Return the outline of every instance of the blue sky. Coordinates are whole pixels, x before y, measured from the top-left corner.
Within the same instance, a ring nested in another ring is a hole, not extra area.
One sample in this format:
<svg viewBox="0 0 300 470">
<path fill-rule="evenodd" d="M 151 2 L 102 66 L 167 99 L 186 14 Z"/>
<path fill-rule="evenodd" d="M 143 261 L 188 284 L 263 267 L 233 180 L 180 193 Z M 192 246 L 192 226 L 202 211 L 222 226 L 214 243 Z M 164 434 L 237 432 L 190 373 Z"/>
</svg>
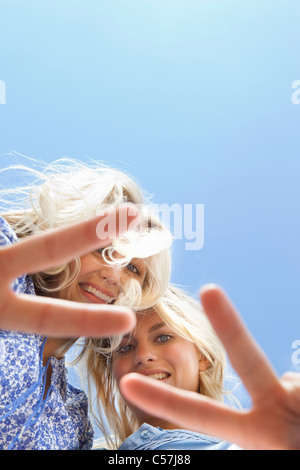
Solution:
<svg viewBox="0 0 300 470">
<path fill-rule="evenodd" d="M 299 174 L 300 106 L 292 102 L 292 83 L 300 78 L 300 5 L 296 1 L 220 0 L 116 0 L 102 1 L 54 0 L 32 1 L 0 0 L 0 80 L 6 84 L 6 104 L 0 104 L 0 168 L 19 159 L 10 155 L 12 151 L 49 162 L 64 156 L 86 161 L 89 157 L 109 163 L 134 175 L 156 204 L 204 204 L 204 247 L 197 251 L 186 251 L 184 239 L 174 242 L 172 281 L 186 287 L 195 297 L 200 286 L 207 282 L 216 282 L 226 289 L 238 307 L 249 327 L 272 360 L 279 374 L 288 369 L 300 370 L 300 366 L 292 362 L 292 342 L 300 339 L 298 298 L 300 271 Z"/>
</svg>

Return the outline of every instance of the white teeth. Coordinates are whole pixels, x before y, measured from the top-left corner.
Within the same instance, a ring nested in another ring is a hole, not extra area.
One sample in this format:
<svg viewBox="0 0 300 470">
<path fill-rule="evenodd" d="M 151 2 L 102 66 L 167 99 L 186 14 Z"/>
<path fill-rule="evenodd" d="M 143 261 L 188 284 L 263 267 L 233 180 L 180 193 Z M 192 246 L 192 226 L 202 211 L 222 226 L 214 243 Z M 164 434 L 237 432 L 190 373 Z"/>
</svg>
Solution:
<svg viewBox="0 0 300 470">
<path fill-rule="evenodd" d="M 105 301 L 107 303 L 111 303 L 114 299 L 111 297 L 101 292 L 95 288 L 89 285 L 81 285 L 81 288 L 86 291 L 93 294 L 94 295 L 101 300 Z"/>
<path fill-rule="evenodd" d="M 157 380 L 161 380 L 166 378 L 170 375 L 166 373 L 155 373 L 157 374 L 152 374 L 148 376 L 151 377 Z"/>
</svg>

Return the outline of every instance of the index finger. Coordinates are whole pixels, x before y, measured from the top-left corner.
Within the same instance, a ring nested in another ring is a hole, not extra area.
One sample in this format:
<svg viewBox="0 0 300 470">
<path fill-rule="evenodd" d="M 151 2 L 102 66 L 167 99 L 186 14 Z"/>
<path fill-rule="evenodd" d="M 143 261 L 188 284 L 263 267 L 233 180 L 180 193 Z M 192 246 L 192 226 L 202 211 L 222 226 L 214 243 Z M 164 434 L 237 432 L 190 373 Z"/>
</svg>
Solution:
<svg viewBox="0 0 300 470">
<path fill-rule="evenodd" d="M 265 394 L 269 390 L 278 384 L 278 379 L 271 365 L 263 352 L 246 328 L 241 318 L 232 303 L 223 291 L 218 287 L 214 285 L 207 285 L 200 290 L 201 300 L 204 309 L 213 327 L 223 344 L 227 352 L 232 365 L 241 378 L 252 398 L 254 399 Z"/>
<path fill-rule="evenodd" d="M 38 235 L 31 236 L 17 243 L 6 248 L 1 248 L 0 267 L 0 271 L 5 282 L 10 282 L 17 277 L 23 274 L 38 272 L 45 270 L 70 261 L 76 256 L 81 256 L 96 249 L 104 247 L 110 244 L 114 238 L 137 223 L 139 214 L 137 208 L 132 205 L 125 205 L 114 210 L 109 211 L 102 215 L 86 221 Z M 108 220 L 115 219 L 104 235 L 99 233 L 99 224 L 103 222 L 105 218 Z"/>
</svg>

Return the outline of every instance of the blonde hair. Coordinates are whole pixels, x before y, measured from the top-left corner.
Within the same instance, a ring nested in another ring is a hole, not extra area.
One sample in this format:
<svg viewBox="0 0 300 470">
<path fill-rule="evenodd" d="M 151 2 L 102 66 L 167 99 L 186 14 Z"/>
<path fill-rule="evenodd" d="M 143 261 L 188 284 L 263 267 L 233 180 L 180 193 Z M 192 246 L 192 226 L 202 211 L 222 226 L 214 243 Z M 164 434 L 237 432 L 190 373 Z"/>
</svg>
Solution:
<svg viewBox="0 0 300 470">
<path fill-rule="evenodd" d="M 226 356 L 222 346 L 199 303 L 180 289 L 174 286 L 170 285 L 164 296 L 153 308 L 163 321 L 181 337 L 194 343 L 209 364 L 206 370 L 200 372 L 199 393 L 223 402 L 224 392 L 224 372 L 226 364 Z M 85 365 L 90 392 L 94 384 L 96 388 L 95 407 L 91 406 L 93 415 L 109 447 L 114 449 L 138 428 L 138 423 L 133 413 L 123 399 L 117 388 L 111 369 L 112 355 L 120 343 L 122 337 L 118 339 L 114 338 L 101 340 L 85 353 Z M 137 315 L 147 315 L 148 311 L 138 311 Z"/>
<path fill-rule="evenodd" d="M 144 243 L 138 254 L 145 259 L 147 271 L 143 289 L 143 296 L 138 286 L 132 281 L 127 292 L 119 302 L 123 301 L 125 304 L 138 306 L 143 298 L 145 306 L 152 305 L 164 292 L 168 283 L 171 267 L 169 247 L 171 242 L 171 235 L 163 226 L 146 208 L 146 197 L 135 180 L 124 172 L 97 162 L 91 161 L 89 165 L 70 159 L 63 158 L 47 165 L 42 162 L 34 161 L 35 169 L 22 165 L 5 168 L 19 174 L 25 174 L 26 185 L 20 185 L 12 189 L 0 189 L 0 198 L 2 215 L 12 227 L 20 239 L 24 237 L 85 220 L 98 214 L 109 208 L 117 207 L 125 203 L 132 203 L 141 207 L 143 214 L 143 223 L 139 228 L 128 233 L 115 242 L 120 250 L 123 245 L 124 252 L 122 262 L 126 263 L 130 257 L 135 255 L 132 246 L 141 246 L 136 241 L 143 239 L 152 240 L 152 251 L 142 249 L 150 243 Z M 80 258 L 76 256 L 73 262 L 39 273 L 32 274 L 37 294 L 42 295 L 53 295 L 73 282 L 76 278 L 80 270 Z M 120 263 L 120 259 L 116 261 L 111 255 L 111 261 Z"/>
</svg>

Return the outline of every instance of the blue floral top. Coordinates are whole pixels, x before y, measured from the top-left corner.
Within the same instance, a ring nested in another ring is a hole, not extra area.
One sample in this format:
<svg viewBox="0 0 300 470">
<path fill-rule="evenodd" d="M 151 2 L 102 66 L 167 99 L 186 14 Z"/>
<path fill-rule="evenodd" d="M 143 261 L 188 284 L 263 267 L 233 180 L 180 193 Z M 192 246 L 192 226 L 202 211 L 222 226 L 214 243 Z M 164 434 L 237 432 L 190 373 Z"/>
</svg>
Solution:
<svg viewBox="0 0 300 470">
<path fill-rule="evenodd" d="M 41 336 L 10 331 L 0 330 L 0 449 L 91 449 L 93 441 L 93 432 L 88 415 L 88 401 L 85 393 L 69 384 L 67 380 L 67 371 L 64 359 L 51 358 L 46 367 L 43 365 L 42 356 L 45 339 Z M 16 235 L 4 219 L 0 216 L 0 245 L 9 245 L 17 241 Z M 24 275 L 13 282 L 12 289 L 18 293 L 23 293 L 35 295 L 33 283 L 29 276 Z M 50 361 L 52 368 L 51 386 L 44 398 L 44 392 L 47 368 Z"/>
</svg>

